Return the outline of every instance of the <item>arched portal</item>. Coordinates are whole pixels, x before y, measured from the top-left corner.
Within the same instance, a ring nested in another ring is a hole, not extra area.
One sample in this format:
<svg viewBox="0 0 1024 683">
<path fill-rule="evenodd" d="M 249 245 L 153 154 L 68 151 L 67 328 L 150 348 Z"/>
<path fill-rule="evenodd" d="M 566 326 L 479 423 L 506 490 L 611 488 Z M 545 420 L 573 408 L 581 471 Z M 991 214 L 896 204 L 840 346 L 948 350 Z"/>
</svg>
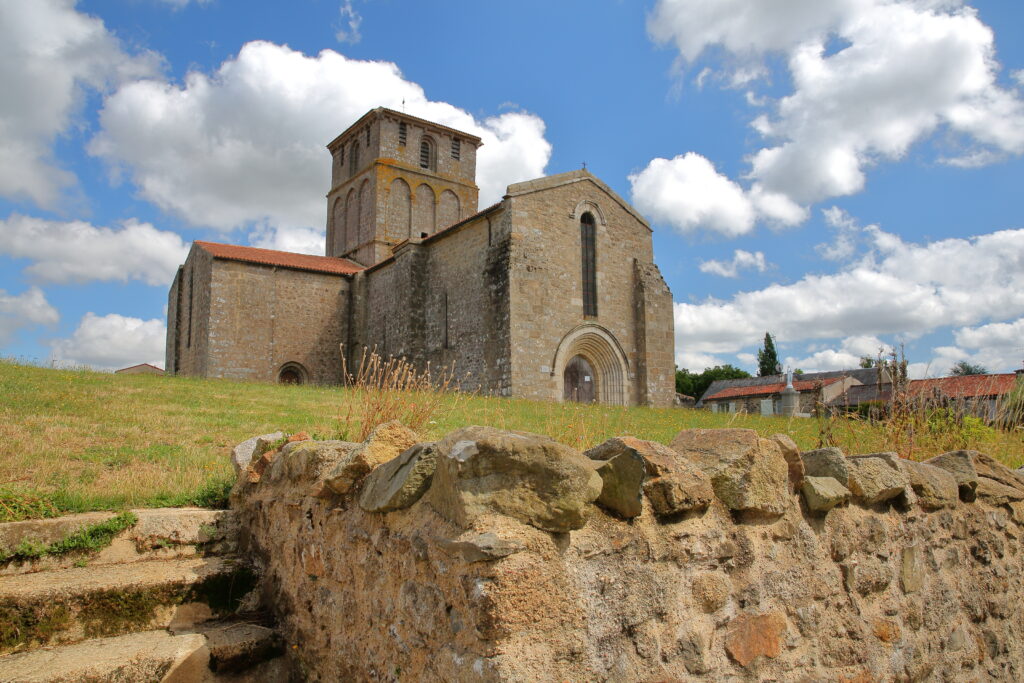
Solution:
<svg viewBox="0 0 1024 683">
<path fill-rule="evenodd" d="M 278 374 L 277 381 L 282 384 L 293 384 L 298 385 L 305 384 L 308 380 L 308 374 L 305 368 L 300 364 L 296 362 L 287 362 L 279 369 Z"/>
<path fill-rule="evenodd" d="M 577 392 L 581 395 L 588 390 L 593 390 L 593 401 L 614 405 L 627 405 L 629 398 L 627 389 L 629 374 L 628 361 L 619 343 L 607 329 L 595 324 L 584 324 L 575 328 L 563 337 L 556 350 L 551 369 L 556 385 L 553 399 L 558 400 L 574 400 L 570 394 Z M 585 373 L 580 375 L 580 371 L 590 369 L 591 388 L 586 387 Z M 573 387 L 572 381 L 579 381 L 581 386 Z"/>
</svg>

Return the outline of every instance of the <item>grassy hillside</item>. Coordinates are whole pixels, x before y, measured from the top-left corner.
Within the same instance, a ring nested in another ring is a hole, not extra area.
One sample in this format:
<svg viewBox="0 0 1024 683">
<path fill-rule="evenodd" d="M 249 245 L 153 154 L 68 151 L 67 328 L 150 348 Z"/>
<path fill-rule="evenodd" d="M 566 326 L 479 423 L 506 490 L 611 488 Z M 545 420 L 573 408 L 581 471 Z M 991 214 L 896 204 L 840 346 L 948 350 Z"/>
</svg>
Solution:
<svg viewBox="0 0 1024 683">
<path fill-rule="evenodd" d="M 97 509 L 215 503 L 230 485 L 231 471 L 228 455 L 232 446 L 253 435 L 279 430 L 290 432 L 306 431 L 315 437 L 358 439 L 362 426 L 359 421 L 372 397 L 339 387 L 288 386 L 186 378 L 55 370 L 0 361 L 0 521 Z M 587 448 L 613 436 L 626 434 L 667 443 L 682 428 L 747 427 L 766 435 L 788 433 L 806 450 L 829 440 L 851 453 L 895 449 L 912 457 L 923 457 L 955 447 L 976 447 L 1018 467 L 1024 460 L 1023 437 L 987 429 L 947 430 L 917 436 L 908 449 L 904 436 L 863 422 L 722 415 L 679 409 L 624 408 L 545 403 L 447 394 L 428 398 L 438 404 L 431 418 L 420 431 L 430 440 L 462 425 L 478 424 L 543 433 L 578 448 Z"/>
</svg>

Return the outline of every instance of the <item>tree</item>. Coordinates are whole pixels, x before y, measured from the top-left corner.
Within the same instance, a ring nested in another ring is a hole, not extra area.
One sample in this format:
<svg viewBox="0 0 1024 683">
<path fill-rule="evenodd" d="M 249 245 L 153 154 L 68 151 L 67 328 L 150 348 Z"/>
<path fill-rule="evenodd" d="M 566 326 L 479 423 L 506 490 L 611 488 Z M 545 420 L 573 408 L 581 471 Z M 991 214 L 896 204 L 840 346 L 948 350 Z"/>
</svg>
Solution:
<svg viewBox="0 0 1024 683">
<path fill-rule="evenodd" d="M 676 392 L 700 399 L 714 381 L 721 379 L 738 379 L 751 377 L 750 373 L 731 365 L 727 364 L 706 369 L 700 373 L 693 373 L 686 369 L 676 369 Z"/>
<path fill-rule="evenodd" d="M 766 376 L 778 374 L 780 366 L 774 342 L 770 333 L 766 332 L 764 340 L 764 346 L 757 352 L 758 366 L 758 376 Z"/>
<path fill-rule="evenodd" d="M 860 356 L 859 367 L 866 369 L 874 368 L 877 362 L 876 358 L 874 358 L 868 355 Z"/>
<path fill-rule="evenodd" d="M 973 364 L 966 361 L 958 361 L 949 371 L 951 375 L 957 376 L 980 375 L 988 374 L 988 370 L 984 367 L 978 364 Z"/>
</svg>

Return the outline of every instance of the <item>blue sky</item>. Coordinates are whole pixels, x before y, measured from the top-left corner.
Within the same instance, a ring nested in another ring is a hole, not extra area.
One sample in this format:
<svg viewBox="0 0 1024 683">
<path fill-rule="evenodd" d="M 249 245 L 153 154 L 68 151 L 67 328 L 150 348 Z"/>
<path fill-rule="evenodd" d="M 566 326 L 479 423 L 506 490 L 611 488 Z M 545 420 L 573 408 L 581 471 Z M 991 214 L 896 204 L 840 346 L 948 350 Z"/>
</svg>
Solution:
<svg viewBox="0 0 1024 683">
<path fill-rule="evenodd" d="M 942 375 L 959 359 L 1007 372 L 1024 363 L 1024 35 L 1024 6 L 1010 0 L 963 3 L 952 0 L 682 0 L 494 3 L 375 0 L 237 3 L 224 0 L 0 0 L 0 92 L 0 312 L 0 354 L 39 361 L 111 368 L 147 361 L 162 364 L 167 285 L 192 240 L 201 239 L 314 252 L 322 247 L 329 158 L 323 146 L 370 107 L 397 107 L 483 136 L 478 176 L 482 206 L 499 198 L 506 184 L 586 166 L 652 220 L 657 263 L 674 293 L 678 365 L 694 370 L 725 362 L 751 370 L 765 331 L 773 332 L 787 364 L 809 371 L 847 367 L 883 346 L 904 343 L 914 375 Z"/>
</svg>

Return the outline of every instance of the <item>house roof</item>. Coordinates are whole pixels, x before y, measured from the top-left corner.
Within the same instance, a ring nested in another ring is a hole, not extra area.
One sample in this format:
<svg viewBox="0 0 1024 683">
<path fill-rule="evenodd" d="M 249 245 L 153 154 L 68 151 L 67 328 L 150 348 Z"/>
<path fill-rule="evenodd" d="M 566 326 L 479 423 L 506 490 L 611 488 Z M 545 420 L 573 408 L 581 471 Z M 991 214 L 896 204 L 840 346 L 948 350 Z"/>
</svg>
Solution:
<svg viewBox="0 0 1024 683">
<path fill-rule="evenodd" d="M 336 274 L 351 274 L 361 271 L 363 267 L 348 259 L 295 253 L 251 247 L 200 241 L 195 241 L 196 245 L 216 258 L 308 271 Z"/>
<path fill-rule="evenodd" d="M 756 387 L 766 385 L 785 384 L 785 374 L 778 374 L 771 376 L 716 380 L 710 384 L 699 401 L 698 406 L 705 400 L 728 388 L 739 387 Z M 799 381 L 816 381 L 837 378 L 850 377 L 864 384 L 875 384 L 878 379 L 878 370 L 874 368 L 866 369 L 859 368 L 853 369 L 812 373 L 804 373 L 796 376 Z"/>
<path fill-rule="evenodd" d="M 1016 375 L 1012 373 L 1002 374 L 956 376 L 917 380 L 912 380 L 909 384 L 908 390 L 913 395 L 931 394 L 936 393 L 952 398 L 969 398 L 974 397 L 997 396 L 1009 393 L 1014 387 L 1016 380 Z"/>
<path fill-rule="evenodd" d="M 138 368 L 148 367 L 161 373 L 165 372 L 163 369 L 151 364 L 147 363 L 142 363 L 115 370 L 115 373 L 120 373 Z"/>
<path fill-rule="evenodd" d="M 726 388 L 710 396 L 706 395 L 702 400 L 718 400 L 730 398 L 765 395 L 769 395 L 782 392 L 785 388 L 785 382 L 778 382 L 769 384 L 761 384 L 754 386 L 739 386 Z M 800 380 L 794 379 L 793 386 L 797 392 L 809 391 L 841 381 L 844 377 L 833 377 L 815 380 Z"/>
</svg>

